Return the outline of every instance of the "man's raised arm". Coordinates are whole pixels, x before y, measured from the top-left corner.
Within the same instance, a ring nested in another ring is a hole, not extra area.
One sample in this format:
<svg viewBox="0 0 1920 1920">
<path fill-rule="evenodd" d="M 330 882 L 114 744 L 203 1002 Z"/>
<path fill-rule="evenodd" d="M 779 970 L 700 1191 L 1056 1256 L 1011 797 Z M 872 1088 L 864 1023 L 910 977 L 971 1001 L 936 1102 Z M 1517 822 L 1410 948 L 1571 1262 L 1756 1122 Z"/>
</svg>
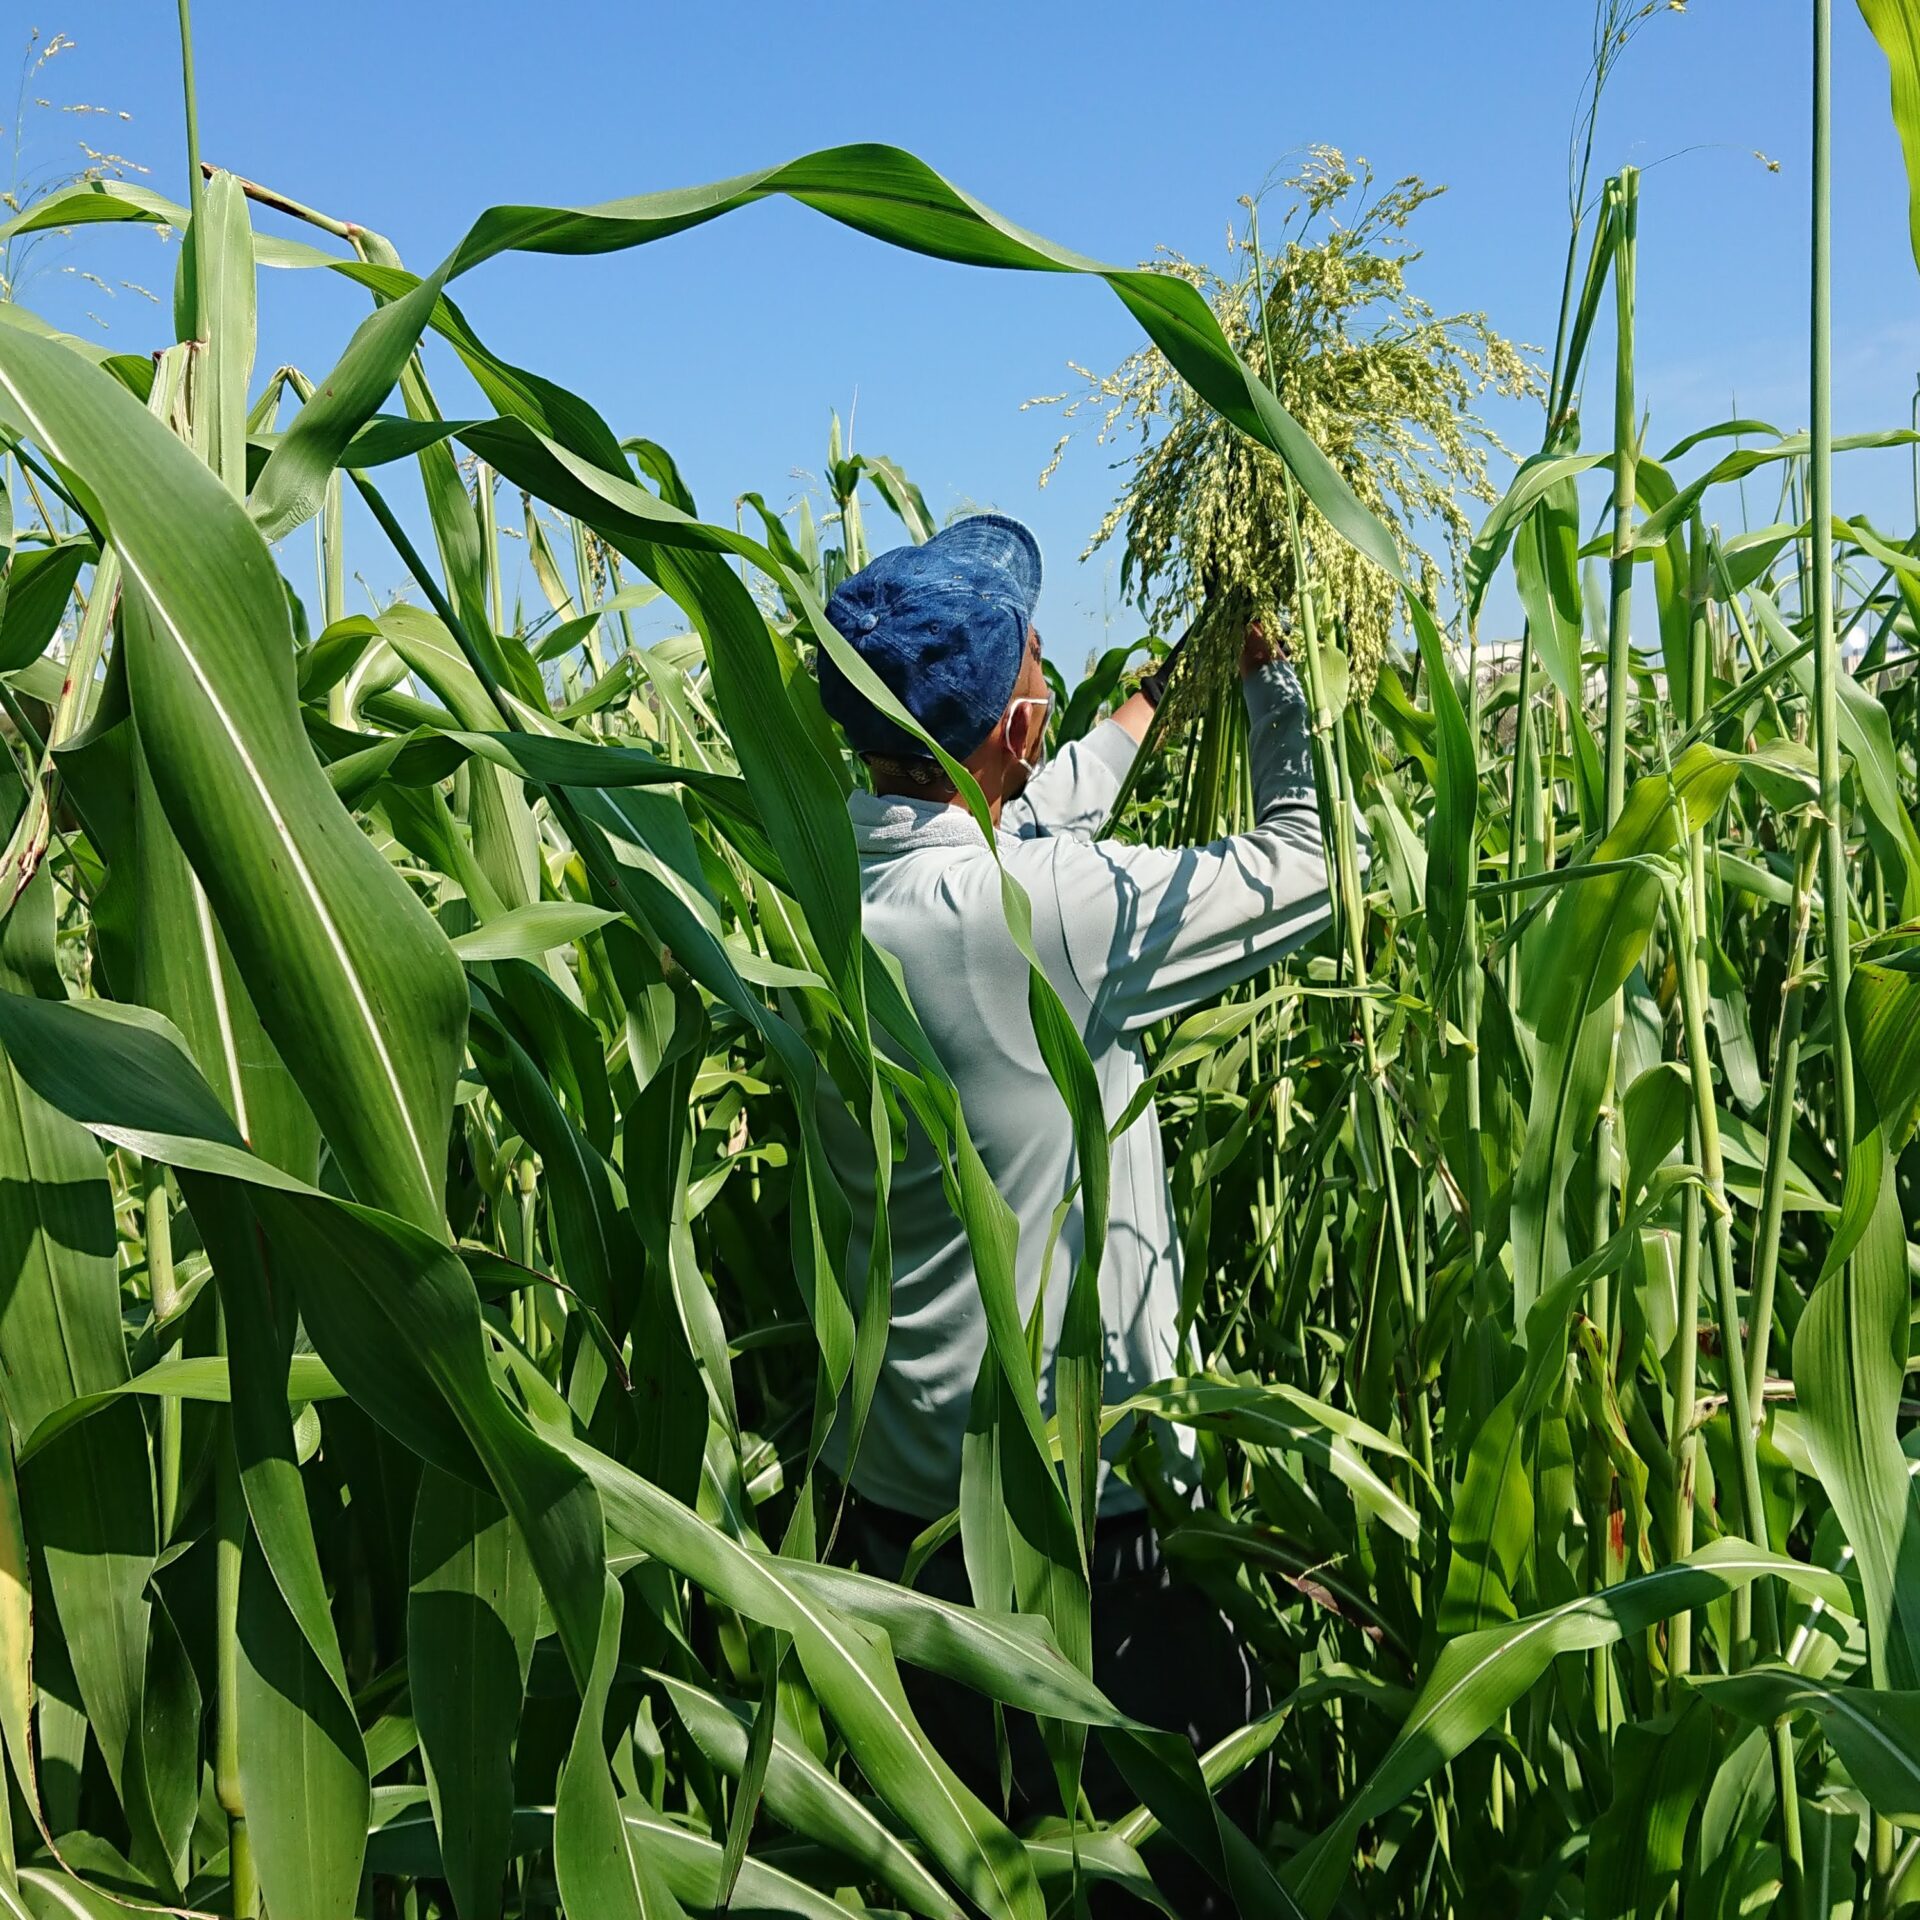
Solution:
<svg viewBox="0 0 1920 1920">
<path fill-rule="evenodd" d="M 1131 847 L 1108 841 L 1061 848 L 1056 867 L 1063 936 L 1078 980 L 1103 1025 L 1134 1031 L 1200 1004 L 1263 969 L 1319 931 L 1330 915 L 1328 878 L 1313 773 L 1305 697 L 1290 665 L 1269 657 L 1255 629 L 1243 665 L 1255 822 L 1249 831 L 1190 848 Z"/>
</svg>

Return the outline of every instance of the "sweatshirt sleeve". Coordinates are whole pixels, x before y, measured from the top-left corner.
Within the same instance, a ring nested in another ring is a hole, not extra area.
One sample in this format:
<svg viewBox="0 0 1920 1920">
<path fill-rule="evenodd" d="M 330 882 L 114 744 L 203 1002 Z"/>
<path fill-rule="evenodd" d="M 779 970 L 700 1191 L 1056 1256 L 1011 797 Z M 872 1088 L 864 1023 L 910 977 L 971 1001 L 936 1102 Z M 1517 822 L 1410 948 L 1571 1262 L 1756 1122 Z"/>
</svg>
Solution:
<svg viewBox="0 0 1920 1920">
<path fill-rule="evenodd" d="M 1126 730 L 1110 719 L 1100 723 L 1049 761 L 1020 797 L 1003 808 L 1000 826 L 1024 839 L 1052 835 L 1089 840 L 1106 820 L 1139 749 Z"/>
<path fill-rule="evenodd" d="M 1134 1031 L 1203 1003 L 1260 971 L 1319 931 L 1329 919 L 1329 884 L 1315 789 L 1305 700 L 1291 666 L 1277 661 L 1245 681 L 1255 824 L 1243 833 L 1190 848 L 1135 847 L 1109 841 L 1062 845 L 1054 855 L 1055 891 L 1065 949 L 1096 1019 L 1116 1031 Z"/>
</svg>

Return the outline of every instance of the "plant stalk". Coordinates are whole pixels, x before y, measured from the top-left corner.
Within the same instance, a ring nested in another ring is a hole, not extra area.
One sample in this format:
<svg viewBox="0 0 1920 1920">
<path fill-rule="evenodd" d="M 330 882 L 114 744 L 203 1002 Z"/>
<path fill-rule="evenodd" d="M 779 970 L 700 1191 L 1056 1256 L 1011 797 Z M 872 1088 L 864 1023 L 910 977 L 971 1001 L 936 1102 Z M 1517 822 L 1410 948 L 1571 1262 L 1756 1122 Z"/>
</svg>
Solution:
<svg viewBox="0 0 1920 1920">
<path fill-rule="evenodd" d="M 1704 948 L 1689 877 L 1679 882 L 1667 881 L 1667 903 L 1679 964 L 1676 969 L 1705 1193 L 1720 1339 L 1740 1474 L 1742 1521 L 1752 1542 L 1764 1548 L 1767 1538 L 1732 1248 L 1732 1214 L 1727 1194 L 1717 1106 L 1714 1096 L 1705 1017 Z M 1743 1611 L 1734 1595 L 1736 1619 Z"/>
<path fill-rule="evenodd" d="M 1822 905 L 1834 1089 L 1834 1136 L 1839 1165 L 1849 1172 L 1856 1127 L 1855 1079 L 1847 1012 L 1851 974 L 1851 935 L 1838 734 L 1838 657 L 1833 604 L 1831 358 L 1831 0 L 1812 0 L 1812 87 L 1808 512 L 1815 707 L 1815 739 L 1824 835 Z M 1890 1828 L 1877 1812 L 1874 1817 L 1875 1872 L 1872 1904 L 1886 1906 L 1892 1889 L 1877 1867 L 1891 1853 Z M 1886 1650 L 1870 1635 L 1869 1660 L 1874 1687 L 1888 1686 Z"/>
<path fill-rule="evenodd" d="M 1333 737 L 1336 751 L 1330 757 L 1332 821 L 1325 826 L 1333 845 L 1336 881 L 1341 901 L 1353 986 L 1364 991 L 1368 983 L 1358 865 L 1347 767 L 1339 736 L 1326 706 L 1319 650 L 1318 613 L 1307 569 L 1294 485 L 1289 475 L 1286 490 L 1300 625 L 1316 734 Z M 1407 1339 L 1403 1378 L 1412 1420 L 1417 1459 L 1430 1481 L 1433 1467 L 1431 1412 L 1423 1385 L 1419 1312 L 1395 1163 L 1392 1126 L 1379 1055 L 1373 1004 L 1362 992 L 1358 1007 L 1368 1094 L 1367 1107 L 1373 1126 L 1381 1176 L 1385 1185 L 1392 1248 Z"/>
<path fill-rule="evenodd" d="M 1778 1275 L 1780 1235 L 1789 1167 L 1806 994 L 1806 953 L 1810 925 L 1813 870 L 1821 845 L 1821 834 L 1811 818 L 1802 827 L 1798 843 L 1786 978 L 1771 1071 L 1761 1212 L 1754 1236 L 1749 1315 L 1748 1395 L 1756 1420 L 1761 1416 Z"/>
<path fill-rule="evenodd" d="M 1635 297 L 1638 170 L 1625 168 L 1611 185 L 1617 233 L 1613 260 L 1617 324 L 1614 414 L 1613 495 L 1607 673 L 1604 828 L 1610 830 L 1624 805 L 1631 663 L 1632 523 L 1637 490 L 1637 444 L 1635 418 Z M 1595 1140 L 1593 1245 L 1603 1244 L 1612 1228 L 1611 1194 L 1616 1132 L 1615 1110 L 1619 1045 L 1624 1005 L 1622 994 L 1615 993 L 1612 1006 L 1613 1033 Z M 1615 1352 L 1611 1279 L 1604 1275 L 1593 1284 L 1593 1314 L 1611 1357 Z"/>
<path fill-rule="evenodd" d="M 1830 241 L 1831 158 L 1830 0 L 1814 0 L 1810 395 L 1808 481 L 1816 751 L 1824 835 L 1822 910 L 1836 1096 L 1836 1148 L 1843 1169 L 1851 1155 L 1855 1128 L 1854 1066 L 1845 1017 L 1851 973 L 1849 902 L 1841 789 L 1837 677 L 1840 671 L 1833 614 Z"/>
<path fill-rule="evenodd" d="M 260 1891 L 254 1865 L 240 1776 L 240 1732 L 238 1711 L 239 1657 L 237 1618 L 241 1564 L 248 1521 L 234 1448 L 230 1414 L 222 1416 L 217 1443 L 216 1491 L 216 1729 L 215 1792 L 228 1824 L 230 1893 L 229 1911 L 234 1920 L 250 1920 L 260 1912 Z"/>
<path fill-rule="evenodd" d="M 171 1210 L 165 1164 L 144 1158 L 140 1164 L 142 1184 L 142 1222 L 152 1315 L 156 1328 L 163 1328 L 178 1309 L 180 1293 L 173 1258 Z M 182 1404 L 171 1394 L 160 1399 L 157 1468 L 159 1512 L 159 1538 L 163 1546 L 170 1544 L 178 1512 L 181 1464 Z M 174 1356 L 180 1343 L 178 1329 L 162 1332 L 156 1344 L 160 1359 Z"/>
<path fill-rule="evenodd" d="M 1699 1290 L 1703 1212 L 1700 1188 L 1689 1185 L 1683 1197 L 1674 1355 L 1672 1446 L 1674 1472 L 1670 1557 L 1678 1562 L 1691 1552 L 1694 1534 L 1696 1461 L 1699 1435 L 1694 1415 L 1697 1392 Z M 1709 635 L 1706 612 L 1708 546 L 1697 513 L 1691 524 L 1689 590 L 1691 611 L 1685 712 L 1688 728 L 1698 725 L 1706 706 Z M 1691 1670 L 1692 1615 L 1684 1611 L 1670 1623 L 1668 1672 L 1677 1677 Z M 1704 833 L 1697 828 L 1687 836 L 1690 890 L 1696 903 L 1706 898 Z M 1705 998 L 1704 955 L 1684 950 L 1677 956 L 1680 966 L 1694 968 L 1695 994 Z M 1694 1164 L 1700 1164 L 1702 1149 L 1697 1123 L 1689 1123 L 1689 1145 Z"/>
<path fill-rule="evenodd" d="M 1635 413 L 1635 297 L 1638 170 L 1624 167 L 1615 184 L 1619 228 L 1614 265 L 1617 328 L 1614 427 L 1612 530 L 1609 570 L 1609 607 L 1605 757 L 1605 825 L 1610 829 L 1624 804 L 1631 653 L 1632 535 L 1637 486 L 1637 431 Z"/>
<path fill-rule="evenodd" d="M 189 198 L 191 216 L 197 221 L 201 211 L 204 197 L 204 176 L 200 158 L 197 113 L 197 97 L 190 14 L 190 0 L 178 0 L 178 17 L 181 53 Z M 198 337 L 206 338 L 203 324 Z"/>
</svg>

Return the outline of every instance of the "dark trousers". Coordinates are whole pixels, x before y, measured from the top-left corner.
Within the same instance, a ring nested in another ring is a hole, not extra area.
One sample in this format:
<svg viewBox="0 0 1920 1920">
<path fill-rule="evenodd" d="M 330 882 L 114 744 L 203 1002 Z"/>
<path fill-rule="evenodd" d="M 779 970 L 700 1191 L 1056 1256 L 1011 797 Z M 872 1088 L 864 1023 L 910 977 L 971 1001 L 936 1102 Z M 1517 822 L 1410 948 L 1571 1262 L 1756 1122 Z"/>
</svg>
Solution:
<svg viewBox="0 0 1920 1920">
<path fill-rule="evenodd" d="M 1142 1723 L 1182 1732 L 1200 1752 L 1265 1712 L 1269 1700 L 1257 1662 L 1235 1628 L 1201 1589 L 1171 1573 L 1147 1516 L 1141 1512 L 1099 1521 L 1090 1561 L 1094 1681 L 1119 1710 Z M 959 1682 L 904 1664 L 900 1668 L 909 1702 L 932 1743 L 976 1796 L 1015 1822 L 1063 1812 L 1048 1755 L 1030 1715 L 1006 1714 L 1012 1777 L 1011 1800 L 1003 1800 L 992 1703 Z M 853 1496 L 835 1555 L 888 1580 L 899 1578 L 908 1548 L 925 1524 Z M 1149 1842 L 1148 1863 L 1160 1888 L 1182 1920 L 1203 1920 L 1233 1911 L 1224 1891 L 1168 1837 Z M 1102 1821 L 1118 1818 L 1138 1802 L 1096 1737 L 1087 1744 L 1081 1785 L 1094 1814 Z M 970 1605 L 971 1593 L 957 1538 L 929 1559 L 914 1582 L 917 1589 L 940 1599 Z M 1257 1840 L 1265 1766 L 1249 1768 L 1220 1794 L 1222 1808 Z M 1089 1911 L 1101 1919 L 1145 1910 L 1116 1886 L 1092 1884 Z"/>
</svg>

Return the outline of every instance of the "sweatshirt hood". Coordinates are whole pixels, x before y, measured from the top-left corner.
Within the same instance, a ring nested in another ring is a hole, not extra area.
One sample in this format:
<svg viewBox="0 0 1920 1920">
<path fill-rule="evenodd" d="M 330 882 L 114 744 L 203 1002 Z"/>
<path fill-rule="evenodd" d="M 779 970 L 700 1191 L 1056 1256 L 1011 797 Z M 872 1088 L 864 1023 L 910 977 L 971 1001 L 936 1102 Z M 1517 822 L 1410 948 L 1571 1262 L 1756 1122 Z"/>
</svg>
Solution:
<svg viewBox="0 0 1920 1920">
<path fill-rule="evenodd" d="M 857 789 L 849 795 L 847 804 L 858 852 L 864 858 L 881 857 L 934 848 L 987 850 L 977 822 L 964 807 L 894 795 L 879 795 Z M 1018 838 L 1003 828 L 996 828 L 997 837 L 1006 842 Z"/>
</svg>

